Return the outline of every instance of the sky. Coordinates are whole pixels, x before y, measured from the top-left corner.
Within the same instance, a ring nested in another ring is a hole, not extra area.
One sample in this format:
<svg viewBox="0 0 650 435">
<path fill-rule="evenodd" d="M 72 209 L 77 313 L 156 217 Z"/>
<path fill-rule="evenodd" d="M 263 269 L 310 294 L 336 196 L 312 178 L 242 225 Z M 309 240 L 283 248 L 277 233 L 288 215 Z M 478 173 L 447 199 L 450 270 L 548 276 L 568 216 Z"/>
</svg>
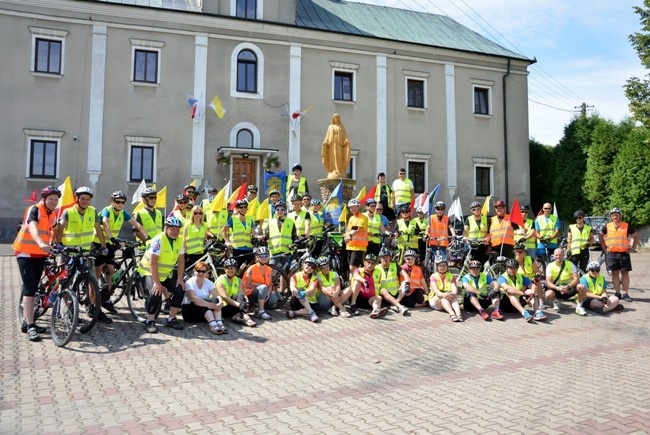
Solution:
<svg viewBox="0 0 650 435">
<path fill-rule="evenodd" d="M 629 35 L 640 30 L 639 16 L 633 11 L 633 6 L 643 6 L 643 0 L 347 0 L 446 15 L 507 48 L 538 60 L 529 69 L 529 137 L 547 145 L 556 145 L 563 136 L 565 127 L 579 112 L 582 102 L 588 106 L 588 113 L 593 113 L 617 123 L 630 115 L 623 87 L 631 76 L 644 77 L 646 73 L 628 39 Z"/>
</svg>

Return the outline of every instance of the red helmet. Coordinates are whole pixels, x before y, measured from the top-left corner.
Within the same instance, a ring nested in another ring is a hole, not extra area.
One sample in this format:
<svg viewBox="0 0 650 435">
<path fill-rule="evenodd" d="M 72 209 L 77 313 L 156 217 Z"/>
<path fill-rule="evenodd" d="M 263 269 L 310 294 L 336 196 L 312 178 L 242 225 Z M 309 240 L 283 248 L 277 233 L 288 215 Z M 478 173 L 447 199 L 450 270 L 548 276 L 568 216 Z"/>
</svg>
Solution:
<svg viewBox="0 0 650 435">
<path fill-rule="evenodd" d="M 60 198 L 62 195 L 61 191 L 55 186 L 45 186 L 41 191 L 41 198 L 44 199 L 48 196 L 54 194 L 58 196 Z"/>
<path fill-rule="evenodd" d="M 502 200 L 497 200 L 494 205 L 496 207 L 502 206 L 504 207 L 506 206 L 506 202 Z"/>
</svg>

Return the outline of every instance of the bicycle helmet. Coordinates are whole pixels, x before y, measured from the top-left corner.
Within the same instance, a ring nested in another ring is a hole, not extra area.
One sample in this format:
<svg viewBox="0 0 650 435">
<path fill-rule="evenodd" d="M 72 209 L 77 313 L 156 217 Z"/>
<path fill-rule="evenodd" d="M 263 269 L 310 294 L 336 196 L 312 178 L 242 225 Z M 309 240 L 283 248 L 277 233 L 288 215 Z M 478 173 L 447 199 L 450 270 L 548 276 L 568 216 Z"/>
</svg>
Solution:
<svg viewBox="0 0 650 435">
<path fill-rule="evenodd" d="M 599 261 L 590 261 L 587 265 L 587 269 L 588 271 L 595 270 L 600 271 L 601 266 L 600 265 L 598 262 Z"/>
<path fill-rule="evenodd" d="M 470 209 L 478 208 L 482 207 L 481 203 L 480 203 L 476 201 L 475 201 L 470 204 Z"/>
<path fill-rule="evenodd" d="M 417 207 L 416 210 L 417 213 L 425 213 L 425 211 L 423 207 Z"/>
<path fill-rule="evenodd" d="M 280 196 L 280 192 L 276 189 L 272 189 L 268 192 L 268 196 L 275 195 L 276 193 L 279 197 Z"/>
<path fill-rule="evenodd" d="M 322 256 L 317 259 L 318 266 L 323 267 L 327 266 L 328 268 L 329 266 L 329 258 L 326 256 Z"/>
<path fill-rule="evenodd" d="M 207 190 L 208 193 L 214 193 L 218 192 L 218 189 L 214 186 L 210 186 Z"/>
<path fill-rule="evenodd" d="M 258 192 L 258 187 L 255 185 L 250 185 L 247 187 L 247 191 L 252 192 Z"/>
<path fill-rule="evenodd" d="M 318 263 L 317 260 L 313 257 L 310 256 L 303 260 L 303 264 L 312 264 L 314 267 L 317 266 Z"/>
<path fill-rule="evenodd" d="M 366 260 L 371 261 L 376 263 L 377 261 L 377 256 L 371 253 L 369 253 L 365 255 L 364 260 Z"/>
<path fill-rule="evenodd" d="M 123 191 L 116 191 L 111 194 L 111 199 L 114 200 L 118 199 L 122 199 L 126 200 L 127 198 Z"/>
<path fill-rule="evenodd" d="M 232 258 L 229 258 L 224 261 L 224 266 L 225 268 L 234 267 L 238 267 L 238 263 L 236 259 Z"/>
<path fill-rule="evenodd" d="M 278 201 L 275 205 L 276 211 L 279 208 L 284 208 L 286 211 L 287 206 L 286 202 L 282 201 Z"/>
<path fill-rule="evenodd" d="M 527 248 L 523 245 L 524 244 L 518 243 L 514 245 L 513 250 L 516 251 L 525 251 L 526 249 Z"/>
<path fill-rule="evenodd" d="M 183 225 L 181 221 L 178 217 L 174 216 L 169 216 L 165 221 L 165 226 L 168 227 L 176 227 L 181 228 Z"/>
<path fill-rule="evenodd" d="M 392 257 L 392 252 L 388 249 L 385 247 L 381 249 L 378 255 L 380 257 L 388 256 Z"/>
<path fill-rule="evenodd" d="M 613 207 L 609 212 L 610 215 L 616 213 L 622 214 L 622 211 L 617 207 Z"/>
<path fill-rule="evenodd" d="M 506 202 L 502 200 L 497 200 L 494 204 L 495 207 L 504 207 L 506 206 Z"/>
<path fill-rule="evenodd" d="M 183 193 L 178 195 L 175 198 L 176 201 L 179 202 L 184 201 L 188 202 L 189 201 L 189 197 Z"/>
<path fill-rule="evenodd" d="M 415 250 L 411 249 L 409 249 L 405 251 L 403 256 L 406 257 L 417 257 L 418 255 L 418 254 Z"/>
<path fill-rule="evenodd" d="M 291 203 L 292 202 L 300 201 L 303 199 L 300 196 L 296 195 L 295 195 L 290 198 Z"/>
<path fill-rule="evenodd" d="M 302 165 L 299 163 L 297 163 L 293 165 L 291 169 L 293 173 L 296 170 L 300 170 L 302 173 Z"/>
<path fill-rule="evenodd" d="M 508 268 L 518 268 L 519 266 L 519 264 L 516 259 L 508 258 L 505 263 L 505 266 Z"/>
<path fill-rule="evenodd" d="M 447 261 L 444 257 L 440 256 L 435 256 L 434 261 L 434 262 L 436 266 L 440 264 L 447 264 Z"/>
<path fill-rule="evenodd" d="M 41 198 L 44 199 L 48 196 L 53 194 L 58 196 L 60 198 L 62 195 L 61 191 L 55 186 L 45 186 L 41 191 Z"/>
<path fill-rule="evenodd" d="M 442 201 L 437 201 L 434 206 L 435 209 L 438 210 L 442 210 L 446 209 L 446 204 Z"/>
<path fill-rule="evenodd" d="M 88 187 L 83 186 L 78 188 L 75 191 L 75 196 L 78 197 L 82 194 L 84 194 L 88 195 L 92 198 L 94 195 L 92 189 L 91 189 Z"/>
<path fill-rule="evenodd" d="M 354 198 L 348 201 L 348 207 L 357 206 L 357 207 L 360 206 L 360 201 Z"/>
<path fill-rule="evenodd" d="M 255 249 L 255 254 L 258 256 L 269 256 L 269 251 L 267 247 L 265 246 L 260 246 Z"/>
<path fill-rule="evenodd" d="M 146 188 L 142 191 L 141 196 L 141 198 L 144 199 L 148 196 L 155 195 L 157 195 L 157 190 L 153 188 Z"/>
<path fill-rule="evenodd" d="M 477 260 L 471 260 L 469 263 L 469 267 L 470 269 L 475 268 L 481 268 L 481 262 Z"/>
<path fill-rule="evenodd" d="M 409 205 L 405 205 L 399 209 L 398 213 L 410 213 L 411 211 L 410 207 Z"/>
<path fill-rule="evenodd" d="M 249 202 L 244 199 L 238 199 L 235 204 L 237 206 L 235 207 L 245 206 L 247 207 Z"/>
<path fill-rule="evenodd" d="M 377 202 L 374 198 L 370 198 L 365 201 L 365 205 L 367 206 L 375 204 L 376 206 Z"/>
<path fill-rule="evenodd" d="M 520 208 L 521 211 L 530 211 L 531 209 L 530 205 L 528 204 L 523 204 Z"/>
<path fill-rule="evenodd" d="M 307 192 L 303 194 L 302 197 L 303 201 L 305 198 L 309 198 L 311 201 L 312 196 Z"/>
<path fill-rule="evenodd" d="M 321 205 L 321 200 L 317 199 L 312 199 L 310 203 L 313 206 L 317 205 Z"/>
<path fill-rule="evenodd" d="M 581 210 L 577 210 L 574 214 L 574 218 L 576 219 L 580 217 L 585 217 L 585 212 Z"/>
</svg>

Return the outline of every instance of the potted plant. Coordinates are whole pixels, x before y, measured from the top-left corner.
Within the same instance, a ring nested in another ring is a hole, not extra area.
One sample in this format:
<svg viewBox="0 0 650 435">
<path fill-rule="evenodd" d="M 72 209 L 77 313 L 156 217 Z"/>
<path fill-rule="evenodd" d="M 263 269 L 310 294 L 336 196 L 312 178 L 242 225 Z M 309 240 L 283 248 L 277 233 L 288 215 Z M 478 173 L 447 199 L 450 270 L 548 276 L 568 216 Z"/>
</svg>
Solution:
<svg viewBox="0 0 650 435">
<path fill-rule="evenodd" d="M 219 153 L 216 160 L 218 164 L 220 164 L 224 166 L 226 166 L 230 165 L 231 161 L 229 156 L 225 156 L 223 153 Z"/>
<path fill-rule="evenodd" d="M 267 159 L 265 163 L 265 167 L 268 171 L 275 168 L 279 168 L 280 164 L 279 157 L 278 159 L 277 155 L 273 155 L 268 158 Z"/>
</svg>

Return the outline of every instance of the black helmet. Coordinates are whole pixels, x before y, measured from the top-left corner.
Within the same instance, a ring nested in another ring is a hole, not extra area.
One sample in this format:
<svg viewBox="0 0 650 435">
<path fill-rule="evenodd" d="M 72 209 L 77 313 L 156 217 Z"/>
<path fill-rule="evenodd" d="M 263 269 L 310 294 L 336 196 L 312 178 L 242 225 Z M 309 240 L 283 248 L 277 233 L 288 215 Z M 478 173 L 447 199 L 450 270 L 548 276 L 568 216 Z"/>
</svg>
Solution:
<svg viewBox="0 0 650 435">
<path fill-rule="evenodd" d="M 287 206 L 286 202 L 282 201 L 279 201 L 275 204 L 275 208 L 284 208 L 286 211 Z"/>
<path fill-rule="evenodd" d="M 585 217 L 585 212 L 581 210 L 577 210 L 574 214 L 574 218 L 577 219 L 579 217 Z"/>
<path fill-rule="evenodd" d="M 48 196 L 53 194 L 58 196 L 60 198 L 62 195 L 61 191 L 55 186 L 45 186 L 41 191 L 41 198 L 44 199 Z"/>
<path fill-rule="evenodd" d="M 514 267 L 518 268 L 519 266 L 519 264 L 516 259 L 508 258 L 505 263 L 505 266 L 508 267 Z"/>
<path fill-rule="evenodd" d="M 238 267 L 238 263 L 236 259 L 232 258 L 229 258 L 224 261 L 224 267 L 228 268 L 229 267 Z"/>
<path fill-rule="evenodd" d="M 376 255 L 371 253 L 367 253 L 364 258 L 364 260 L 372 261 L 376 263 L 377 261 L 377 257 Z"/>
<path fill-rule="evenodd" d="M 470 204 L 470 209 L 472 209 L 482 207 L 481 203 L 476 201 L 475 201 Z"/>
<path fill-rule="evenodd" d="M 392 257 L 392 253 L 391 250 L 385 247 L 383 247 L 380 251 L 378 255 L 380 257 L 388 256 Z"/>
<path fill-rule="evenodd" d="M 523 204 L 520 208 L 521 211 L 530 211 L 531 209 L 530 205 L 528 204 Z"/>
<path fill-rule="evenodd" d="M 442 201 L 437 201 L 434 206 L 435 209 L 438 210 L 442 210 L 446 209 L 446 204 Z"/>
<path fill-rule="evenodd" d="M 526 249 L 525 245 L 521 244 L 522 243 L 518 243 L 514 245 L 513 250 L 516 251 L 526 251 Z"/>
<path fill-rule="evenodd" d="M 176 198 L 175 198 L 177 202 L 184 201 L 189 201 L 189 197 L 183 193 L 178 195 L 177 194 Z"/>
<path fill-rule="evenodd" d="M 258 189 L 256 185 L 250 185 L 247 187 L 247 191 L 251 191 L 256 192 L 258 191 Z"/>
<path fill-rule="evenodd" d="M 302 201 L 302 198 L 300 197 L 301 196 L 295 195 L 291 197 L 290 200 L 292 202 L 298 201 Z"/>
<path fill-rule="evenodd" d="M 408 257 L 414 257 L 414 258 L 418 256 L 418 254 L 415 250 L 411 249 L 407 249 L 404 253 L 403 257 L 405 258 Z"/>
<path fill-rule="evenodd" d="M 298 170 L 302 171 L 302 165 L 299 163 L 297 163 L 293 165 L 291 169 L 292 172 L 296 170 Z"/>
</svg>

